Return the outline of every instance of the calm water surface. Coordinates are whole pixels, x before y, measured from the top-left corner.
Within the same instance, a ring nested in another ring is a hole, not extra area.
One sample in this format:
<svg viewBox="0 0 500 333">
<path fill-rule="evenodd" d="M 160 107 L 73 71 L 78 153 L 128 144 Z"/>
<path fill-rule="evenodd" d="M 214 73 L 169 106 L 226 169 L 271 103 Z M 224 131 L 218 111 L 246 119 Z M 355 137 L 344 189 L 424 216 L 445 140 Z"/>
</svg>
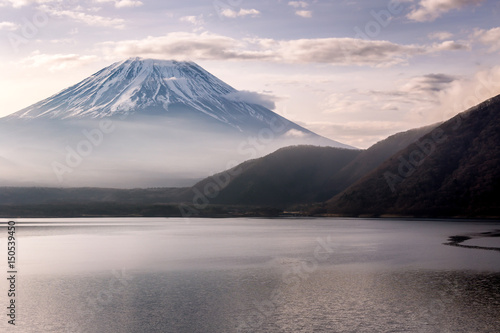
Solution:
<svg viewBox="0 0 500 333">
<path fill-rule="evenodd" d="M 0 318 L 0 332 L 304 332 L 500 332 L 500 252 L 443 245 L 450 236 L 482 233 L 500 229 L 499 222 L 359 219 L 185 219 L 128 218 L 121 219 L 16 219 L 18 256 L 16 327 L 7 324 L 6 310 Z M 0 269 L 7 277 L 6 220 L 0 220 Z M 462 244 L 500 248 L 500 237 L 470 239 Z M 8 306 L 6 278 L 2 278 L 0 284 L 0 308 Z"/>
</svg>

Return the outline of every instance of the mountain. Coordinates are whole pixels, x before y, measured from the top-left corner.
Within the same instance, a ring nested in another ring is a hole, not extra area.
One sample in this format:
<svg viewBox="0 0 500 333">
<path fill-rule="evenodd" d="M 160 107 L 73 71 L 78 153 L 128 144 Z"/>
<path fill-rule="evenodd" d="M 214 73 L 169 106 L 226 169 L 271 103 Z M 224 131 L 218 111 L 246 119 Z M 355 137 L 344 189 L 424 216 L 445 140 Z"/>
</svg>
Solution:
<svg viewBox="0 0 500 333">
<path fill-rule="evenodd" d="M 331 214 L 370 215 L 390 214 L 420 216 L 446 216 L 483 217 L 500 216 L 500 94 L 456 116 L 435 128 L 420 139 L 394 155 L 375 170 L 353 185 L 327 202 L 326 211 Z"/>
<path fill-rule="evenodd" d="M 188 188 L 160 188 L 138 189 L 91 188 L 54 188 L 32 187 L 2 187 L 0 190 L 0 206 L 15 206 L 38 205 L 45 205 L 49 204 L 58 205 L 100 203 L 141 204 L 162 204 L 179 202 L 178 198 L 187 193 Z"/>
<path fill-rule="evenodd" d="M 419 139 L 419 138 L 428 133 L 433 129 L 439 125 L 437 124 L 431 125 L 394 134 L 385 139 L 378 142 L 365 150 L 338 172 L 331 175 L 331 177 L 325 184 L 325 189 L 323 199 L 324 201 L 339 193 L 370 172 L 374 170 L 394 154 L 405 148 Z"/>
<path fill-rule="evenodd" d="M 349 148 L 353 147 L 322 137 L 284 118 L 261 105 L 259 97 L 250 93 L 236 90 L 192 62 L 183 62 L 135 58 L 110 65 L 80 82 L 40 102 L 0 119 L 0 155 L 15 165 L 4 173 L 6 180 L 0 185 L 134 187 L 163 186 L 187 186 L 211 173 L 251 158 L 257 158 L 287 145 L 304 144 Z"/>
<path fill-rule="evenodd" d="M 193 186 L 184 198 L 188 202 L 190 198 L 195 201 L 201 199 L 211 204 L 264 205 L 284 208 L 292 204 L 307 203 L 321 201 L 321 195 L 324 191 L 325 181 L 355 158 L 360 155 L 361 151 L 357 150 L 328 147 L 302 146 L 293 146 L 280 149 L 273 153 L 261 158 L 248 161 L 230 169 L 207 178 Z"/>
<path fill-rule="evenodd" d="M 275 127 L 275 134 L 295 136 L 321 140 L 326 144 L 346 148 L 352 147 L 321 137 L 306 129 L 282 117 L 268 109 L 250 100 L 248 93 L 238 91 L 217 78 L 193 62 L 186 62 L 133 58 L 112 64 L 79 83 L 66 89 L 55 95 L 3 118 L 7 120 L 19 119 L 70 120 L 95 119 L 113 117 L 120 119 L 135 118 L 142 116 L 161 116 L 174 119 L 182 118 L 191 121 L 200 121 L 205 126 L 213 124 L 222 124 L 239 132 L 258 134 L 259 129 Z"/>
<path fill-rule="evenodd" d="M 266 156 L 244 162 L 232 168 L 204 179 L 192 187 L 175 188 L 124 189 L 102 188 L 54 188 L 32 187 L 0 187 L 0 205 L 4 212 L 5 207 L 33 205 L 70 205 L 109 204 L 148 205 L 181 203 L 192 204 L 194 199 L 200 200 L 207 196 L 205 192 L 216 189 L 216 193 L 208 193 L 207 203 L 214 205 L 271 206 L 285 208 L 297 204 L 305 204 L 324 201 L 346 188 L 366 173 L 378 167 L 385 157 L 395 153 L 433 128 L 432 126 L 396 134 L 379 142 L 366 150 L 357 150 L 329 147 L 307 146 L 293 146 L 282 148 Z"/>
<path fill-rule="evenodd" d="M 274 215 L 282 209 L 301 209 L 316 215 L 343 215 L 360 216 L 401 215 L 427 217 L 500 217 L 500 211 L 500 112 L 500 95 L 442 123 L 395 134 L 363 151 L 330 147 L 298 146 L 287 147 L 260 158 L 250 160 L 204 179 L 192 187 L 125 190 L 109 189 L 60 189 L 4 188 L 0 189 L 0 212 L 3 216 L 28 214 L 30 216 L 115 215 L 181 216 L 183 212 L 193 215 L 207 216 L 236 215 Z"/>
<path fill-rule="evenodd" d="M 366 150 L 351 150 L 331 147 L 297 146 L 283 148 L 261 158 L 248 161 L 233 168 L 204 179 L 191 188 L 182 198 L 183 201 L 206 199 L 210 204 L 230 204 L 272 206 L 282 208 L 287 208 L 293 205 L 306 204 L 325 201 L 344 190 L 363 176 L 375 169 L 387 159 L 433 129 L 437 124 L 396 134 L 375 144 Z M 212 194 L 214 187 L 216 191 Z"/>
</svg>

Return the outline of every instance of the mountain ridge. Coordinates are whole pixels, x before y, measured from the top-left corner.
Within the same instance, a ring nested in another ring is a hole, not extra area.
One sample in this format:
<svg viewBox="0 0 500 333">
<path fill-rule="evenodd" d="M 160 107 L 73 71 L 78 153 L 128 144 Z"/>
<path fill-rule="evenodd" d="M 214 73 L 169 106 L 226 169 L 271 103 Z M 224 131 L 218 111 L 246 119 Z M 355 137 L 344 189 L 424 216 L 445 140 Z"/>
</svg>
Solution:
<svg viewBox="0 0 500 333">
<path fill-rule="evenodd" d="M 326 212 L 330 214 L 358 215 L 363 214 L 379 215 L 384 214 L 427 216 L 500 216 L 500 146 L 500 94 L 449 119 L 424 136 L 417 142 L 410 145 L 393 156 L 376 169 L 339 194 L 329 200 L 326 204 Z"/>
</svg>

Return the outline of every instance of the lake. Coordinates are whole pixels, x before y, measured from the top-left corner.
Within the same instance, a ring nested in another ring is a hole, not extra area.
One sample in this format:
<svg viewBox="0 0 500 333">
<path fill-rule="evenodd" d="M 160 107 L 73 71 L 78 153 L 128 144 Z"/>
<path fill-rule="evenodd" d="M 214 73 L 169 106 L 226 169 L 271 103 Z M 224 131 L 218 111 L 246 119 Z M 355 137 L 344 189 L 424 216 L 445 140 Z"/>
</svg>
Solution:
<svg viewBox="0 0 500 333">
<path fill-rule="evenodd" d="M 80 219 L 16 219 L 16 326 L 9 325 L 7 313 L 9 281 L 2 277 L 0 285 L 0 303 L 4 311 L 0 324 L 1 332 L 217 332 L 498 332 L 500 325 L 500 251 L 500 237 L 483 237 L 500 228 L 500 222 L 482 221 L 324 218 L 318 219 L 250 219 L 238 218 L 214 219 L 147 218 L 84 218 Z M 1 269 L 7 278 L 7 220 L 3 219 L 0 230 Z M 491 250 L 444 245 L 450 236 L 474 235 L 461 244 L 487 247 Z"/>
</svg>

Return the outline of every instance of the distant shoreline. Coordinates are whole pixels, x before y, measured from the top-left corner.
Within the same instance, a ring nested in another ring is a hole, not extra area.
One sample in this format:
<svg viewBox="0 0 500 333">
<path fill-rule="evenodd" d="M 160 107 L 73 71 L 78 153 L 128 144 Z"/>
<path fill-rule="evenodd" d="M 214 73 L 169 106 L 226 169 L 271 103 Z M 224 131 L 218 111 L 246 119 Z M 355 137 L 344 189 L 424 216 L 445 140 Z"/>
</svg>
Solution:
<svg viewBox="0 0 500 333">
<path fill-rule="evenodd" d="M 459 216 L 425 215 L 371 214 L 309 214 L 303 211 L 289 211 L 274 207 L 252 206 L 210 205 L 203 209 L 196 209 L 186 204 L 169 203 L 163 204 L 134 204 L 111 202 L 90 202 L 86 203 L 66 203 L 22 205 L 0 205 L 0 219 L 27 218 L 108 218 L 112 217 L 123 218 L 143 217 L 188 218 L 349 218 L 390 219 L 413 219 L 417 220 L 436 219 L 453 220 L 458 221 L 462 220 L 495 221 L 500 222 L 500 216 Z M 467 239 L 457 241 L 459 236 L 451 236 L 448 245 L 470 247 L 461 243 Z"/>
</svg>

